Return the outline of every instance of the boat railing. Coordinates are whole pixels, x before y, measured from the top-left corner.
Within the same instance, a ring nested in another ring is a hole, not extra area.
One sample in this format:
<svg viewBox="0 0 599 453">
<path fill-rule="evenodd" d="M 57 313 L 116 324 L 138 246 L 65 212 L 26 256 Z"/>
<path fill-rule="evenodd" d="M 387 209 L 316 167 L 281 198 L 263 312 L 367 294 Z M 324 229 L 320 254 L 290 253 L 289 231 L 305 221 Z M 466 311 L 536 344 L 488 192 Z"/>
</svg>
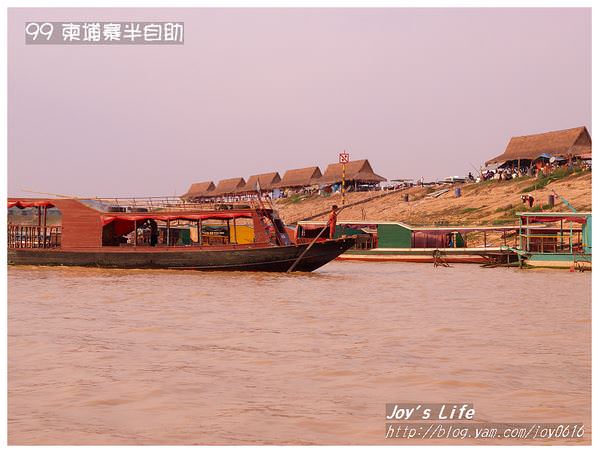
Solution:
<svg viewBox="0 0 599 453">
<path fill-rule="evenodd" d="M 256 197 L 223 197 L 216 199 L 212 199 L 189 201 L 184 200 L 178 197 L 167 197 L 141 197 L 119 198 L 106 198 L 100 197 L 85 199 L 92 202 L 101 203 L 108 211 L 137 212 L 178 211 L 207 210 L 218 210 L 272 208 L 271 202 L 265 202 L 260 200 Z"/>
<path fill-rule="evenodd" d="M 61 239 L 61 226 L 44 226 L 13 224 L 8 224 L 7 240 L 9 248 L 53 248 L 60 247 Z"/>
<path fill-rule="evenodd" d="M 520 233 L 519 236 L 522 244 L 522 248 L 529 252 L 546 253 L 561 253 L 570 254 L 581 246 L 581 231 L 573 231 L 572 233 L 564 231 L 552 234 L 526 233 Z"/>
</svg>

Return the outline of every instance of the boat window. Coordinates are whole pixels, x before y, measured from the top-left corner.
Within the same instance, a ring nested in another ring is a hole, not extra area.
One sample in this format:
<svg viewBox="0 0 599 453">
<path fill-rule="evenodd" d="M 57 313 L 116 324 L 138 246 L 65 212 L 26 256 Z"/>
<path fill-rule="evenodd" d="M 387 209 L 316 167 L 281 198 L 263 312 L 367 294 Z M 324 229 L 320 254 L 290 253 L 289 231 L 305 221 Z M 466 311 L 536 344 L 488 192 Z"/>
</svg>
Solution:
<svg viewBox="0 0 599 453">
<path fill-rule="evenodd" d="M 103 226 L 102 241 L 103 246 L 153 246 L 157 247 L 164 246 L 219 246 L 233 244 L 248 244 L 254 242 L 254 232 L 252 219 L 247 218 L 227 219 L 214 219 L 196 220 L 178 219 L 167 221 L 144 218 L 137 220 L 132 220 L 125 218 L 115 218 Z"/>
</svg>

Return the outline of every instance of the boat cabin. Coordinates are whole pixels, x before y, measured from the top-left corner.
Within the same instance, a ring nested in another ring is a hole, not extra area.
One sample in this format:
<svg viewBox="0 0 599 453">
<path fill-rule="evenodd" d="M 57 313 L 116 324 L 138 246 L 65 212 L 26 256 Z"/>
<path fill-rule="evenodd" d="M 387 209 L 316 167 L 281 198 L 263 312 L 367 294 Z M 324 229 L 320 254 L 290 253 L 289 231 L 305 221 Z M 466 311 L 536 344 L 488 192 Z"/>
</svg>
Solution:
<svg viewBox="0 0 599 453">
<path fill-rule="evenodd" d="M 169 200 L 79 199 L 59 199 L 9 198 L 8 203 L 8 248 L 74 249 L 141 247 L 175 248 L 180 247 L 247 247 L 291 244 L 282 221 L 271 207 L 243 205 L 219 205 L 205 206 Z"/>
</svg>

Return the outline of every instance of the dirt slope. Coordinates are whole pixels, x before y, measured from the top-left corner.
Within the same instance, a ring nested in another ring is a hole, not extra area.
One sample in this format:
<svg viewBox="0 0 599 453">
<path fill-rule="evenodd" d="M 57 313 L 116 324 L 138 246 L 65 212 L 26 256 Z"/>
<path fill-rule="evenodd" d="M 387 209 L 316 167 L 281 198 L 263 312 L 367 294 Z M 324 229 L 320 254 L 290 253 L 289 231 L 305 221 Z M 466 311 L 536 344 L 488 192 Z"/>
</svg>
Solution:
<svg viewBox="0 0 599 453">
<path fill-rule="evenodd" d="M 416 187 L 392 193 L 384 197 L 344 209 L 339 216 L 339 220 L 394 220 L 401 221 L 414 225 L 431 225 L 443 223 L 454 225 L 494 225 L 512 223 L 517 220 L 514 212 L 531 210 L 521 202 L 522 191 L 538 181 L 531 178 L 521 178 L 513 181 L 491 181 L 450 186 L 448 192 L 436 198 L 426 198 L 427 194 L 440 189 Z M 526 192 L 535 198 L 535 210 L 550 210 L 546 205 L 552 189 L 564 197 L 579 211 L 588 211 L 592 210 L 591 197 L 592 176 L 590 172 L 581 172 L 549 183 L 546 187 Z M 278 200 L 275 205 L 285 223 L 293 223 L 328 209 L 334 204 L 341 205 L 341 196 L 336 194 L 329 197 L 314 196 L 303 200 L 291 199 Z M 373 197 L 382 192 L 365 192 L 361 193 L 349 193 L 346 197 L 347 204 Z M 568 211 L 569 209 L 557 197 L 554 211 Z M 459 199 L 454 196 L 455 187 L 461 187 L 463 193 Z M 405 203 L 404 198 L 405 193 L 410 193 L 410 201 Z M 326 215 L 318 218 L 325 219 Z"/>
</svg>

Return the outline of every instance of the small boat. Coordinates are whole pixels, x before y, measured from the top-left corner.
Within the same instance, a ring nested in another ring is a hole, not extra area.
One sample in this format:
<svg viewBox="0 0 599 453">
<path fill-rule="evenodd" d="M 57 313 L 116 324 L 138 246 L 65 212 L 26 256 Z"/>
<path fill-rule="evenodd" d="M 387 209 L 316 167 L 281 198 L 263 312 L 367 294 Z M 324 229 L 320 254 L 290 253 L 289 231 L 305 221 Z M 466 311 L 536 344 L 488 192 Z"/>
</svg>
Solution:
<svg viewBox="0 0 599 453">
<path fill-rule="evenodd" d="M 255 271 L 278 272 L 296 271 L 309 272 L 319 268 L 334 259 L 354 245 L 355 239 L 350 237 L 299 244 L 293 243 L 288 236 L 284 224 L 272 206 L 266 208 L 262 202 L 257 205 L 202 205 L 167 199 L 121 200 L 117 199 L 43 198 L 8 198 L 8 263 L 14 265 L 50 265 L 131 268 L 184 269 L 208 271 Z"/>
<path fill-rule="evenodd" d="M 455 226 L 415 227 L 402 222 L 388 221 L 365 221 L 341 221 L 337 223 L 335 238 L 351 235 L 356 237 L 355 245 L 337 258 L 341 260 L 356 261 L 384 261 L 443 264 L 452 263 L 503 264 L 517 263 L 516 254 L 507 247 L 517 240 L 518 225 L 506 226 L 479 226 L 475 227 Z M 326 222 L 300 221 L 291 237 L 298 243 L 310 241 Z M 490 242 L 491 238 L 496 242 L 493 246 Z"/>
<path fill-rule="evenodd" d="M 583 270 L 590 270 L 592 266 L 592 212 L 525 212 L 517 213 L 520 219 L 518 244 L 511 249 L 517 254 L 520 264 L 524 267 L 565 268 Z"/>
</svg>

